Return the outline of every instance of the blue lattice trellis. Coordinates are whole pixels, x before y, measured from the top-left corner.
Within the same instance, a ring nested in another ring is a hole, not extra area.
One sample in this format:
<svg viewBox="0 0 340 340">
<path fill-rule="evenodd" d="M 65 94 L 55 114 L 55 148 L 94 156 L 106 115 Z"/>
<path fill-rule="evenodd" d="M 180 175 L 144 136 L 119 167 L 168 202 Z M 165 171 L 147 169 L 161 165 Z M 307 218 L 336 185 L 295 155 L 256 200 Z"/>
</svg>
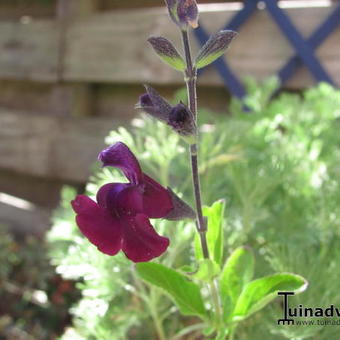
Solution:
<svg viewBox="0 0 340 340">
<path fill-rule="evenodd" d="M 279 70 L 277 74 L 282 84 L 284 84 L 300 66 L 304 64 L 309 70 L 317 82 L 323 81 L 334 84 L 332 79 L 320 62 L 314 52 L 317 47 L 337 28 L 340 23 L 340 3 L 335 7 L 331 13 L 325 20 L 308 39 L 304 39 L 284 11 L 278 5 L 277 0 L 245 0 L 244 7 L 221 29 L 229 29 L 237 31 L 250 17 L 257 9 L 259 2 L 265 3 L 266 9 L 283 34 L 287 39 L 294 49 L 296 54 L 288 60 L 284 66 Z M 226 87 L 232 94 L 240 98 L 244 97 L 245 93 L 245 88 L 241 82 L 231 69 L 228 64 L 223 58 L 219 58 L 214 64 Z M 194 31 L 198 40 L 203 45 L 209 36 L 202 25 Z"/>
</svg>

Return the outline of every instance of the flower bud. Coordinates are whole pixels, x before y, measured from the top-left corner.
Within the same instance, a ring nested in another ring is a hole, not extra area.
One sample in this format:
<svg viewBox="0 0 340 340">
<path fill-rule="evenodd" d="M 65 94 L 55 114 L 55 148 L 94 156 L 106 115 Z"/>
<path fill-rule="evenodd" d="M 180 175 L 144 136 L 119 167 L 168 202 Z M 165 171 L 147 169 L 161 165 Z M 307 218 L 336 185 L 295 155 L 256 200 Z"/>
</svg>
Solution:
<svg viewBox="0 0 340 340">
<path fill-rule="evenodd" d="M 194 28 L 198 28 L 198 9 L 197 5 L 196 0 L 165 0 L 166 4 L 168 8 L 171 19 L 183 30 L 186 30 L 187 26 L 189 25 Z"/>
<path fill-rule="evenodd" d="M 193 142 L 196 137 L 196 124 L 192 113 L 187 106 L 181 102 L 173 107 L 169 115 L 168 119 L 168 123 L 172 128 L 172 129 L 185 139 L 188 139 Z"/>
<path fill-rule="evenodd" d="M 153 115 L 155 110 L 155 108 L 150 97 L 148 93 L 144 93 L 139 97 L 139 101 L 136 105 L 136 109 L 137 108 L 143 109 L 146 113 Z"/>
<path fill-rule="evenodd" d="M 189 108 L 181 102 L 175 106 L 171 106 L 156 90 L 149 86 L 145 86 L 147 91 L 148 92 L 141 95 L 138 102 L 135 107 L 142 110 L 153 117 L 165 123 L 169 126 L 187 142 L 193 145 L 196 141 L 197 132 L 195 120 L 193 115 Z"/>
<path fill-rule="evenodd" d="M 161 96 L 160 96 L 158 92 L 150 86 L 147 85 L 145 86 L 147 93 L 142 94 L 139 98 L 139 102 L 135 106 L 135 108 L 140 109 L 157 119 L 164 122 L 168 122 L 168 118 L 170 113 L 172 109 L 171 105 Z"/>
</svg>

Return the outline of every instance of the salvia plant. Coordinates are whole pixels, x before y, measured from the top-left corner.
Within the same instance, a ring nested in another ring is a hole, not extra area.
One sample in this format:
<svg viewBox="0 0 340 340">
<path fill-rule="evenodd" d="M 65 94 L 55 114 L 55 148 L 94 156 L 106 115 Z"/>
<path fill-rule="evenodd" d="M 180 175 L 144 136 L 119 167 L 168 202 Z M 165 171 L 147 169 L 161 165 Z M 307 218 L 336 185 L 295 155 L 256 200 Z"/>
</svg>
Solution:
<svg viewBox="0 0 340 340">
<path fill-rule="evenodd" d="M 137 107 L 157 120 L 157 130 L 162 124 L 173 131 L 164 135 L 167 143 L 181 139 L 188 145 L 195 207 L 190 207 L 180 195 L 170 188 L 171 183 L 160 183 L 145 172 L 137 158 L 144 156 L 132 152 L 125 137 L 124 142 L 117 140 L 98 155 L 104 168 L 103 173 L 107 177 L 97 191 L 95 200 L 87 195 L 78 195 L 71 203 L 76 216 L 76 222 L 82 234 L 102 253 L 108 256 L 119 256 L 121 264 L 111 273 L 115 278 L 96 277 L 95 273 L 87 273 L 94 276 L 93 283 L 104 280 L 119 282 L 119 275 L 132 275 L 130 290 L 137 291 L 154 321 L 158 338 L 167 340 L 171 336 L 165 333 L 161 323 L 166 316 L 159 317 L 157 304 L 163 303 L 158 291 L 165 292 L 173 301 L 182 315 L 188 317 L 189 327 L 176 337 L 200 329 L 203 336 L 218 339 L 233 339 L 239 323 L 260 310 L 277 296 L 279 290 L 302 292 L 307 286 L 306 280 L 299 275 L 282 272 L 254 279 L 254 254 L 249 246 L 241 244 L 232 251 L 226 251 L 223 226 L 225 200 L 219 200 L 209 207 L 203 207 L 199 167 L 199 131 L 196 88 L 197 70 L 210 64 L 223 54 L 237 34 L 227 30 L 213 34 L 193 59 L 187 30 L 198 27 L 198 8 L 195 0 L 166 0 L 170 18 L 178 27 L 182 38 L 184 58 L 169 40 L 163 37 L 152 37 L 148 40 L 155 52 L 166 64 L 183 73 L 187 91 L 187 105 L 182 101 L 172 105 L 150 86 L 145 86 L 146 92 L 140 96 Z M 196 235 L 193 241 L 190 237 L 179 240 L 174 229 L 184 227 L 187 220 L 196 221 Z M 195 262 L 183 263 L 175 259 L 180 250 L 176 247 L 176 242 L 186 249 L 192 247 L 195 253 Z M 157 232 L 149 219 L 161 219 L 171 221 L 172 231 L 158 226 Z M 118 168 L 126 179 L 107 182 L 111 177 L 106 167 Z M 132 274 L 123 269 L 127 261 L 133 261 Z M 100 317 L 103 309 L 105 315 L 108 306 L 98 306 L 96 317 Z M 173 152 L 185 157 L 177 141 Z M 160 182 L 172 176 L 160 173 Z M 170 162 L 170 154 L 165 156 L 164 163 Z M 91 252 L 85 260 L 91 263 Z M 105 339 L 108 335 L 102 334 L 97 338 Z M 175 243 L 174 247 L 169 247 L 170 243 Z M 161 255 L 163 260 L 156 261 Z M 140 284 L 140 279 L 147 284 Z M 125 299 L 123 292 L 120 299 Z"/>
</svg>

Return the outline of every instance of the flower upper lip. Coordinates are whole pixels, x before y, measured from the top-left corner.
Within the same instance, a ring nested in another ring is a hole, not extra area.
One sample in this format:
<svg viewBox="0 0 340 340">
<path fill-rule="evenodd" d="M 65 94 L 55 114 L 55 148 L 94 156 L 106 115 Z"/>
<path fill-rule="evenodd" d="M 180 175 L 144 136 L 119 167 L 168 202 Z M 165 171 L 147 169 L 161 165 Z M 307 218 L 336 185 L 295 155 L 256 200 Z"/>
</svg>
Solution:
<svg viewBox="0 0 340 340">
<path fill-rule="evenodd" d="M 105 149 L 99 154 L 98 159 L 103 163 L 103 167 L 109 166 L 116 167 L 122 170 L 125 175 L 130 182 L 130 183 L 137 184 L 141 181 L 142 177 L 142 172 L 139 164 L 135 156 L 125 144 L 121 142 L 118 142 L 113 145 Z"/>
</svg>

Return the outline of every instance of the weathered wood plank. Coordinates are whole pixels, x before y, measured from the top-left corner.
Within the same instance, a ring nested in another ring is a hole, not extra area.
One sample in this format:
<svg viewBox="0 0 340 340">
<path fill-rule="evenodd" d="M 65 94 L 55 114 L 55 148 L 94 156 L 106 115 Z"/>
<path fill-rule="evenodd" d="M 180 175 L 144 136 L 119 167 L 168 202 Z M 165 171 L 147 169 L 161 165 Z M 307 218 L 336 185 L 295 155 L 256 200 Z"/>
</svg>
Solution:
<svg viewBox="0 0 340 340">
<path fill-rule="evenodd" d="M 131 0 L 127 1 L 115 0 L 101 0 L 101 8 L 106 10 L 111 9 L 133 8 L 159 7 L 163 5 L 164 4 L 164 0 Z M 204 3 L 215 3 L 230 2 L 234 2 L 243 1 L 241 0 L 200 0 L 197 2 L 201 4 Z"/>
<path fill-rule="evenodd" d="M 59 44 L 59 31 L 57 23 L 51 20 L 33 20 L 27 19 L 27 21 L 17 22 L 0 22 L 0 78 L 5 79 L 20 79 L 44 81 L 55 81 L 57 78 L 58 52 Z"/>
<path fill-rule="evenodd" d="M 47 111 L 49 115 L 70 115 L 70 103 L 73 99 L 72 93 L 67 96 L 61 93 L 60 87 L 51 83 L 14 80 L 0 80 L 0 108 L 17 111 L 22 111 L 26 114 L 37 113 L 45 114 Z M 68 88 L 68 85 L 63 85 L 62 88 Z"/>
<path fill-rule="evenodd" d="M 60 24 L 61 30 L 60 34 L 59 57 L 59 67 L 58 74 L 61 79 L 62 77 L 64 60 L 67 46 L 66 43 L 66 33 L 71 23 L 76 19 L 86 18 L 97 11 L 99 5 L 98 0 L 57 0 L 57 18 Z M 78 83 L 76 84 L 69 84 L 56 86 L 56 91 L 64 102 L 63 97 L 70 98 L 71 96 L 73 100 L 69 104 L 69 110 L 72 116 L 89 116 L 94 114 L 93 95 L 93 87 L 87 83 Z"/>
<path fill-rule="evenodd" d="M 63 184 L 61 181 L 45 179 L 40 177 L 30 176 L 23 174 L 19 174 L 13 171 L 0 170 L 0 193 L 3 193 L 26 200 L 42 207 L 51 208 L 55 208 L 58 204 L 60 196 L 60 190 Z"/>
<path fill-rule="evenodd" d="M 118 11 L 97 14 L 85 19 L 79 20 L 70 27 L 67 37 L 67 48 L 64 69 L 64 80 L 106 82 L 135 83 L 146 82 L 163 84 L 168 83 L 179 84 L 182 80 L 182 76 L 161 63 L 147 45 L 146 40 L 150 35 L 164 35 L 179 44 L 177 31 L 169 21 L 165 9 L 147 9 L 149 10 Z M 294 52 L 287 41 L 265 11 L 259 11 L 252 18 L 241 30 L 239 36 L 228 53 L 228 59 L 232 68 L 240 77 L 252 76 L 258 79 L 263 79 L 275 73 L 285 61 Z M 313 31 L 327 16 L 331 8 L 321 7 L 319 8 L 293 8 L 285 9 L 292 20 L 304 36 L 309 36 Z M 336 83 L 340 86 L 340 64 L 335 61 L 340 59 L 340 28 L 316 51 L 325 67 L 335 79 Z M 201 13 L 201 22 L 212 32 L 221 28 L 225 22 L 233 16 L 236 11 L 212 11 Z M 312 78 L 306 70 L 300 70 L 290 82 L 290 87 L 301 87 L 312 85 Z M 220 85 L 221 81 L 214 70 L 209 70 L 202 78 L 200 83 L 207 85 Z M 197 51 L 197 44 L 193 46 Z"/>
<path fill-rule="evenodd" d="M 0 2 L 0 20 L 20 20 L 23 16 L 27 17 L 28 16 L 36 18 L 52 18 L 55 14 L 55 4 L 56 0 L 43 1 L 31 0 L 12 0 L 8 1 L 4 0 Z"/>
<path fill-rule="evenodd" d="M 35 176 L 40 176 L 49 179 L 56 179 L 78 183 L 86 181 L 91 172 L 90 167 L 96 161 L 98 153 L 104 147 L 104 137 L 121 123 L 111 119 L 87 118 L 75 118 L 55 117 L 11 112 L 0 109 L 1 122 L 0 127 L 0 168 Z"/>
<path fill-rule="evenodd" d="M 0 199 L 0 229 L 4 228 L 13 232 L 20 234 L 28 234 L 32 235 L 41 236 L 47 231 L 50 226 L 51 211 L 47 209 L 43 209 L 38 207 L 33 207 L 30 209 L 21 209 L 12 205 L 3 203 L 2 203 Z"/>
<path fill-rule="evenodd" d="M 162 84 L 181 84 L 181 75 L 166 67 L 156 58 L 146 42 L 147 37 L 151 35 L 165 35 L 179 44 L 177 33 L 167 16 L 165 9 L 152 9 L 104 12 L 78 19 L 73 23 L 67 33 L 65 51 L 65 59 L 62 63 L 63 78 L 67 81 L 120 83 L 139 83 L 146 82 Z M 0 79 L 20 79 L 44 81 L 53 81 L 57 79 L 60 42 L 60 26 L 57 22 L 43 20 L 33 21 L 27 23 L 7 22 L 0 22 Z M 234 43 L 228 54 L 230 65 L 240 77 L 252 76 L 258 79 L 263 79 L 276 72 L 293 52 L 289 45 L 265 11 L 258 11 L 241 30 L 240 35 Z M 295 8 L 285 9 L 304 36 L 308 36 L 324 19 L 331 9 L 324 7 L 318 8 Z M 328 72 L 333 75 L 337 84 L 340 85 L 340 65 L 337 61 L 340 57 L 340 28 L 316 51 Z M 201 22 L 212 32 L 218 30 L 236 11 L 212 11 L 202 13 Z M 309 72 L 302 68 L 288 85 L 295 88 L 309 86 L 313 83 Z M 222 84 L 215 70 L 208 70 L 201 80 L 200 84 L 209 86 Z"/>
</svg>

